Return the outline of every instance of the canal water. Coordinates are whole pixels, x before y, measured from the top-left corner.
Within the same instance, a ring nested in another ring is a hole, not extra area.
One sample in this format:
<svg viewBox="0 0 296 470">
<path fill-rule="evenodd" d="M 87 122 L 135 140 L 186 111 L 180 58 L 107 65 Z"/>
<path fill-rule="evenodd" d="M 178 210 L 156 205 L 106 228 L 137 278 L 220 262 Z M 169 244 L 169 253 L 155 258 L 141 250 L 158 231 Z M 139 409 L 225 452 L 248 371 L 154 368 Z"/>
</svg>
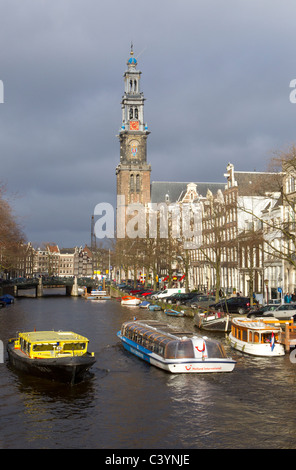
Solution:
<svg viewBox="0 0 296 470">
<path fill-rule="evenodd" d="M 296 449 L 296 364 L 290 363 L 289 356 L 270 359 L 256 358 L 238 353 L 230 348 L 223 334 L 219 337 L 224 344 L 229 355 L 236 359 L 237 365 L 232 373 L 172 375 L 147 364 L 124 350 L 116 335 L 122 323 L 135 315 L 140 319 L 149 317 L 164 320 L 185 330 L 196 331 L 192 319 L 166 317 L 163 312 L 151 312 L 135 307 L 122 307 L 116 300 L 97 302 L 60 295 L 40 298 L 25 298 L 16 300 L 15 304 L 0 310 L 0 338 L 4 343 L 18 331 L 45 330 L 71 330 L 86 336 L 90 339 L 90 350 L 96 353 L 97 361 L 88 380 L 73 387 L 37 378 L 21 375 L 12 370 L 7 362 L 0 364 L 0 449 L 140 449 L 268 449 Z"/>
</svg>

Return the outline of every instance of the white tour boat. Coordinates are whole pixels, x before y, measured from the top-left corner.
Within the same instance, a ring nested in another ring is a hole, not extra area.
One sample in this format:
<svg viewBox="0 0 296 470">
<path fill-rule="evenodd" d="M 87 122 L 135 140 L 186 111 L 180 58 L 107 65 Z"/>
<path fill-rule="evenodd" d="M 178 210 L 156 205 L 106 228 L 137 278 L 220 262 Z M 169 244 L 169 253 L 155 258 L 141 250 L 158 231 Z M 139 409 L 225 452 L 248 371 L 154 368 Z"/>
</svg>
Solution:
<svg viewBox="0 0 296 470">
<path fill-rule="evenodd" d="M 170 327 L 170 326 L 155 320 L 137 320 L 123 323 L 121 330 L 117 334 L 126 350 L 153 365 L 170 372 L 175 373 L 199 373 L 222 372 L 229 372 L 233 370 L 236 362 L 231 358 L 227 357 L 223 346 L 220 342 L 204 337 L 198 336 L 194 333 L 181 332 Z"/>
<path fill-rule="evenodd" d="M 281 328 L 279 320 L 272 318 L 264 318 L 250 319 L 246 317 L 232 317 L 231 330 L 229 337 L 230 343 L 233 348 L 248 354 L 258 356 L 281 356 L 285 355 L 285 352 L 283 344 L 279 343 L 279 335 L 281 331 Z"/>
<path fill-rule="evenodd" d="M 138 298 L 134 296 L 123 296 L 121 300 L 121 305 L 138 306 L 141 302 L 142 301 Z"/>
</svg>

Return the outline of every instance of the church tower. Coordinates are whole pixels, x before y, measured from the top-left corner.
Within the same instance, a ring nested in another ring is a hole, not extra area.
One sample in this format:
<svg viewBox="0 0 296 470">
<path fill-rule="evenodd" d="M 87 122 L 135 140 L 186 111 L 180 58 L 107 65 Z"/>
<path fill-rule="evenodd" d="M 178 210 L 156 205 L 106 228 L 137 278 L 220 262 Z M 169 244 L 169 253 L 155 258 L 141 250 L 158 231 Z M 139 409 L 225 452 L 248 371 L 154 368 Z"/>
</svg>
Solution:
<svg viewBox="0 0 296 470">
<path fill-rule="evenodd" d="M 130 56 L 127 62 L 127 69 L 124 75 L 124 93 L 121 104 L 122 112 L 122 125 L 119 133 L 120 149 L 120 162 L 116 169 L 117 181 L 117 196 L 125 196 L 125 205 L 133 203 L 140 203 L 144 205 L 150 202 L 150 181 L 151 165 L 147 164 L 147 138 L 149 134 L 147 127 L 144 121 L 144 98 L 143 94 L 140 90 L 140 84 L 141 72 L 137 70 L 137 62 L 133 52 L 133 46 L 131 46 Z"/>
</svg>

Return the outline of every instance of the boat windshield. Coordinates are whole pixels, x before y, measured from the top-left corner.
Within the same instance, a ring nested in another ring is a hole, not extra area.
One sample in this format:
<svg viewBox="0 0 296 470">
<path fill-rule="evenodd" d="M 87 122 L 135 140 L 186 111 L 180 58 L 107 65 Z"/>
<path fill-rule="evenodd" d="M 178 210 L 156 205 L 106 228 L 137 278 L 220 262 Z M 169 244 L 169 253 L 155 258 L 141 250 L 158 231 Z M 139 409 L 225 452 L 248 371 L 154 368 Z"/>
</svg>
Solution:
<svg viewBox="0 0 296 470">
<path fill-rule="evenodd" d="M 210 341 L 206 341 L 206 345 L 208 358 L 226 358 L 227 356 L 224 347 L 221 343 L 214 341 L 216 340 L 212 340 Z"/>
<path fill-rule="evenodd" d="M 166 346 L 165 354 L 165 358 L 170 359 L 192 358 L 194 357 L 193 345 L 191 340 L 189 339 L 185 339 L 187 340 L 177 341 L 178 340 L 169 341 L 167 345 Z"/>
</svg>

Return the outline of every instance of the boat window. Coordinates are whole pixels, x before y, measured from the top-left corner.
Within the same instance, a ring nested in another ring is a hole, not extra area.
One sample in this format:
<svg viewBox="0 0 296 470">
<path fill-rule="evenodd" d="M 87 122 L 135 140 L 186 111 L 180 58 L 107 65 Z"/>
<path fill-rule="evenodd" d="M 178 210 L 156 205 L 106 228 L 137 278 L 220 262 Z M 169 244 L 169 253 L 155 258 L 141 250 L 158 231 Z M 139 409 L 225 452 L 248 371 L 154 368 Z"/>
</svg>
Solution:
<svg viewBox="0 0 296 470">
<path fill-rule="evenodd" d="M 254 342 L 259 343 L 259 333 L 258 332 L 254 332 Z"/>
<path fill-rule="evenodd" d="M 225 350 L 222 344 L 213 340 L 209 341 L 206 341 L 206 345 L 208 358 L 223 358 L 227 357 L 226 354 Z"/>
<path fill-rule="evenodd" d="M 252 332 L 253 331 L 249 331 L 249 337 L 248 341 L 251 342 L 253 341 Z"/>
<path fill-rule="evenodd" d="M 264 343 L 270 343 L 271 341 L 272 334 L 270 333 L 262 333 L 262 340 L 260 340 Z"/>
<path fill-rule="evenodd" d="M 178 343 L 177 341 L 173 341 L 173 340 L 167 343 L 165 350 L 165 358 L 170 359 L 174 359 L 176 356 L 177 349 Z"/>
<path fill-rule="evenodd" d="M 54 350 L 54 347 L 56 347 L 56 343 L 52 344 L 46 343 L 47 344 L 41 343 L 43 344 L 34 344 L 33 347 L 33 351 L 50 351 Z"/>
<path fill-rule="evenodd" d="M 84 350 L 86 346 L 86 343 L 78 343 L 74 342 L 76 343 L 65 343 L 63 349 L 65 351 L 80 350 Z"/>
<path fill-rule="evenodd" d="M 29 353 L 30 347 L 31 346 L 29 342 L 28 342 L 24 339 L 22 337 L 21 342 L 21 348 L 23 352 L 28 353 Z"/>
<path fill-rule="evenodd" d="M 246 342 L 247 340 L 247 330 L 242 330 L 242 340 Z"/>
<path fill-rule="evenodd" d="M 176 358 L 190 358 L 194 357 L 193 346 L 192 341 L 188 339 L 188 340 L 179 341 L 178 346 Z"/>
</svg>

